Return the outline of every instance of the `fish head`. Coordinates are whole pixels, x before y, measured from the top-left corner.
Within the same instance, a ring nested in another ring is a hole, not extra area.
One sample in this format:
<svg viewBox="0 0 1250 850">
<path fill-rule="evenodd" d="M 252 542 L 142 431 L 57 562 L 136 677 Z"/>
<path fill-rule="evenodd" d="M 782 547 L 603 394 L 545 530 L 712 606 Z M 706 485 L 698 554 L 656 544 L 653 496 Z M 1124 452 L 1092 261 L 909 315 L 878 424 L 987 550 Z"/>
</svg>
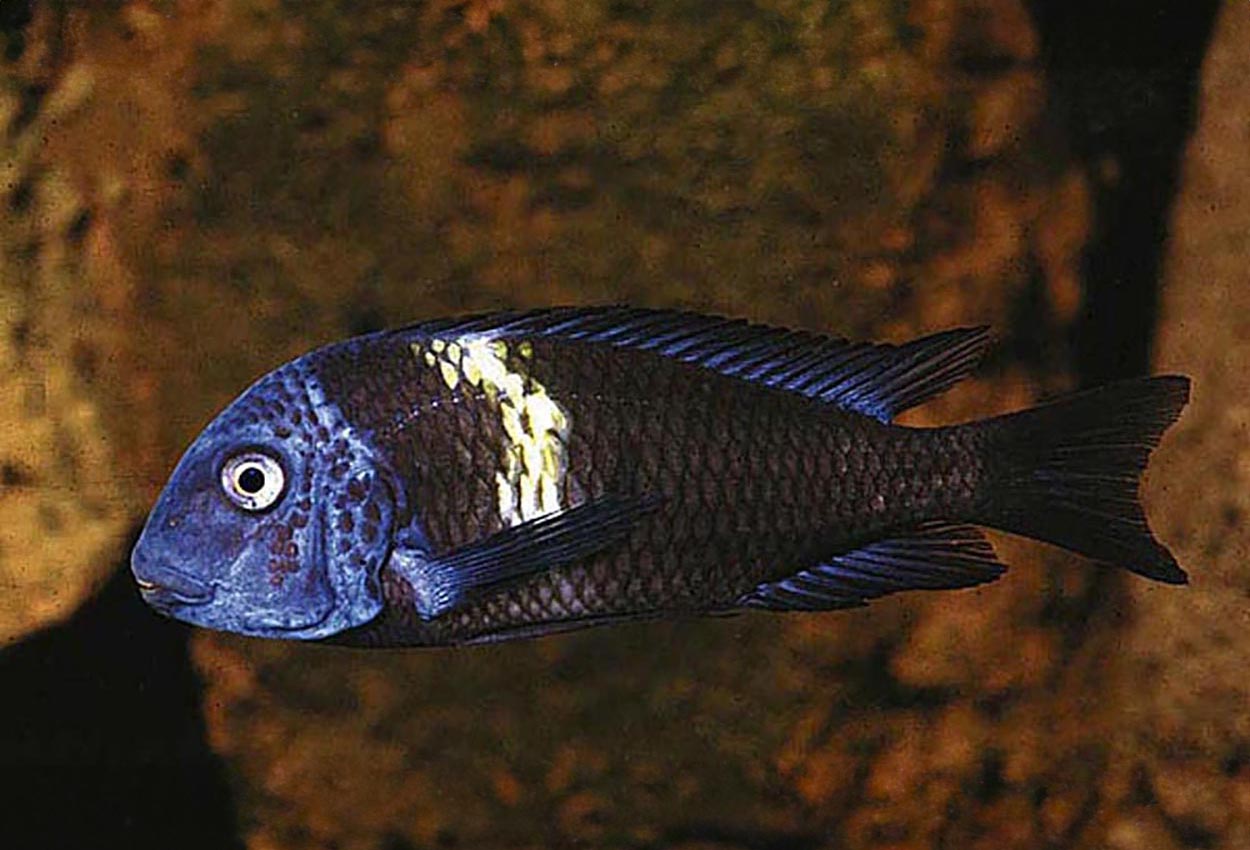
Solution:
<svg viewBox="0 0 1250 850">
<path fill-rule="evenodd" d="M 379 573 L 387 555 L 394 507 L 391 490 L 334 404 L 327 403 L 312 372 L 296 360 L 262 378 L 225 409 L 201 433 L 183 455 L 154 506 L 132 555 L 131 568 L 145 601 L 161 613 L 195 625 L 253 636 L 318 640 L 370 621 L 383 607 Z"/>
</svg>

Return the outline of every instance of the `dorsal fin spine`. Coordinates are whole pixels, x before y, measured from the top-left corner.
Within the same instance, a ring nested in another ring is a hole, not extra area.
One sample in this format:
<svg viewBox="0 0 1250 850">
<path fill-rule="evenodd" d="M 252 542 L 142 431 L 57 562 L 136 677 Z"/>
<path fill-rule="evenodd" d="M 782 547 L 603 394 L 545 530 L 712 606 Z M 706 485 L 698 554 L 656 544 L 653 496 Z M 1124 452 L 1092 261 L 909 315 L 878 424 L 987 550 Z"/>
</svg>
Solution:
<svg viewBox="0 0 1250 850">
<path fill-rule="evenodd" d="M 475 316 L 463 319 L 435 321 L 396 332 L 447 335 L 470 333 L 497 336 L 526 335 L 573 340 L 648 351 L 745 380 L 792 392 L 889 422 L 894 415 L 946 389 L 974 368 L 989 339 L 985 328 L 956 329 L 901 345 L 857 343 L 804 331 L 793 331 L 726 318 L 676 311 L 620 307 L 558 308 Z"/>
</svg>

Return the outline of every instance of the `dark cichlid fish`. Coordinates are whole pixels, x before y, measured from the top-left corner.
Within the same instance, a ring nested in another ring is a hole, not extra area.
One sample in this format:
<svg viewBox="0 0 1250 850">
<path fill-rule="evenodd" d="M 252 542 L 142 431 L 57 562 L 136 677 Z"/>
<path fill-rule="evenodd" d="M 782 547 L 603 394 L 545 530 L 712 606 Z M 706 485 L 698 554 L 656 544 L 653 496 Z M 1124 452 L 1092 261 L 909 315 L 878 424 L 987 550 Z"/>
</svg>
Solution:
<svg viewBox="0 0 1250 850">
<path fill-rule="evenodd" d="M 133 555 L 133 572 L 149 604 L 189 623 L 251 635 L 381 646 L 457 644 L 532 636 L 631 618 L 737 610 L 812 611 L 850 607 L 899 590 L 959 588 L 994 580 L 1003 570 L 976 524 L 1042 539 L 1166 583 L 1183 583 L 1187 576 L 1148 529 L 1136 492 L 1148 455 L 1187 402 L 1188 379 L 1172 376 L 1127 380 L 1023 412 L 949 427 L 911 428 L 891 424 L 892 417 L 950 387 L 974 369 L 989 339 L 985 328 L 951 330 L 901 345 L 872 345 L 693 314 L 617 307 L 554 309 L 437 321 L 349 340 L 314 351 L 264 376 L 211 423 L 182 457 L 150 517 Z"/>
</svg>

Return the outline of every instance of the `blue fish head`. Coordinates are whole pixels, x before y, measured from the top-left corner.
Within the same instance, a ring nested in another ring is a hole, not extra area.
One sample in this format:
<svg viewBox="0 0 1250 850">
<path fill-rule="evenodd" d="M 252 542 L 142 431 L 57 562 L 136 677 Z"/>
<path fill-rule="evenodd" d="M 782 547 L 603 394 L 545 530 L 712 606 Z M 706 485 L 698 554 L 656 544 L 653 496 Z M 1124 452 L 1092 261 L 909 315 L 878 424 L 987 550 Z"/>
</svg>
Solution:
<svg viewBox="0 0 1250 850">
<path fill-rule="evenodd" d="M 153 509 L 133 553 L 132 571 L 146 602 L 162 613 L 194 625 L 255 636 L 300 639 L 326 638 L 374 619 L 383 606 L 379 574 L 387 555 L 395 510 L 391 489 L 372 463 L 370 454 L 332 403 L 327 403 L 312 372 L 296 360 L 259 380 L 212 421 L 182 456 Z"/>
</svg>

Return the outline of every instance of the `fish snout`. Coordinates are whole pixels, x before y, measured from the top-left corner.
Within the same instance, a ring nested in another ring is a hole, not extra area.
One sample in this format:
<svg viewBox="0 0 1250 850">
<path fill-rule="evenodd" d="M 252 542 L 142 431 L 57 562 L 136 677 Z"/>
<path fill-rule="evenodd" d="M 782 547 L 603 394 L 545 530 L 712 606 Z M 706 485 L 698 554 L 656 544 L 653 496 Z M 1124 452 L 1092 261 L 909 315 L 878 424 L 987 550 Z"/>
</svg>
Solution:
<svg viewBox="0 0 1250 850">
<path fill-rule="evenodd" d="M 154 562 L 137 549 L 132 558 L 132 573 L 141 593 L 146 601 L 156 604 L 166 602 L 187 605 L 195 605 L 204 604 L 212 600 L 215 590 L 213 586 L 170 567 Z"/>
</svg>

